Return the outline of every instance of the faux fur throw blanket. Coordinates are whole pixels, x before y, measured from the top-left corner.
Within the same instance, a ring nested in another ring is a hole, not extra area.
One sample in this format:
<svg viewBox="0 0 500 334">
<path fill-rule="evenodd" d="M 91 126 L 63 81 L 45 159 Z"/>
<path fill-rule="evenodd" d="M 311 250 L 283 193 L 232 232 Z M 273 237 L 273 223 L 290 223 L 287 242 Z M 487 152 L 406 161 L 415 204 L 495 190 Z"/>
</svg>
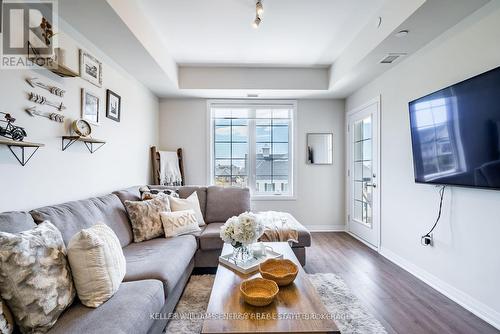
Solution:
<svg viewBox="0 0 500 334">
<path fill-rule="evenodd" d="M 291 242 L 298 243 L 298 232 L 297 223 L 294 217 L 288 213 L 282 212 L 269 211 L 265 212 L 261 212 L 257 214 L 262 220 L 265 227 L 263 235 L 260 237 L 260 241 L 275 242 Z"/>
</svg>

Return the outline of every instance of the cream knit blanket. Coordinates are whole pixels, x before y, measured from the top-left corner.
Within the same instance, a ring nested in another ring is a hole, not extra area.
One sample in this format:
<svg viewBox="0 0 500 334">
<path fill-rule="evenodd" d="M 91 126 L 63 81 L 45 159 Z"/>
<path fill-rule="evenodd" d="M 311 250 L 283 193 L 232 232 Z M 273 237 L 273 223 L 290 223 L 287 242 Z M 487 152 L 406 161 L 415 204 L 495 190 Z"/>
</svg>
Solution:
<svg viewBox="0 0 500 334">
<path fill-rule="evenodd" d="M 259 218 L 261 218 L 263 223 L 265 227 L 263 235 L 260 237 L 260 241 L 271 242 L 291 242 L 298 243 L 298 226 L 296 222 L 295 218 L 288 213 L 282 212 L 269 211 L 265 212 L 261 212 L 257 214 Z"/>
</svg>

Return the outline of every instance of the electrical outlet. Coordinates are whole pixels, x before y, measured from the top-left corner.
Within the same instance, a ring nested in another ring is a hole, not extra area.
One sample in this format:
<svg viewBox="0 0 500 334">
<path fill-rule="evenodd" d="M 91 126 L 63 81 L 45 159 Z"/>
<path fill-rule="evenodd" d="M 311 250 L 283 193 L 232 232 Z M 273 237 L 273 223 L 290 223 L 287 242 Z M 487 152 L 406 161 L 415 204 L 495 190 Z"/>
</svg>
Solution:
<svg viewBox="0 0 500 334">
<path fill-rule="evenodd" d="M 431 233 L 430 235 L 422 236 L 421 239 L 421 244 L 424 246 L 433 246 L 433 236 Z"/>
</svg>

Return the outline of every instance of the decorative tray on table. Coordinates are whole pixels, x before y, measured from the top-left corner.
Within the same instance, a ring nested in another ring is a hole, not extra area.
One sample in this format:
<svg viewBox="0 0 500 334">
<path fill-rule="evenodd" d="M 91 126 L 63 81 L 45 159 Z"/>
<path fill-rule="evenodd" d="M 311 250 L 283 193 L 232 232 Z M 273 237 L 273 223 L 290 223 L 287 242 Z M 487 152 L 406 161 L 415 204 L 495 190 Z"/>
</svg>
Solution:
<svg viewBox="0 0 500 334">
<path fill-rule="evenodd" d="M 258 270 L 260 264 L 268 259 L 283 259 L 283 254 L 276 252 L 269 247 L 266 247 L 266 254 L 261 256 L 254 256 L 249 260 L 243 263 L 239 261 L 235 261 L 232 257 L 232 253 L 227 254 L 219 256 L 219 262 L 239 272 L 244 274 L 248 274 L 254 272 Z"/>
</svg>

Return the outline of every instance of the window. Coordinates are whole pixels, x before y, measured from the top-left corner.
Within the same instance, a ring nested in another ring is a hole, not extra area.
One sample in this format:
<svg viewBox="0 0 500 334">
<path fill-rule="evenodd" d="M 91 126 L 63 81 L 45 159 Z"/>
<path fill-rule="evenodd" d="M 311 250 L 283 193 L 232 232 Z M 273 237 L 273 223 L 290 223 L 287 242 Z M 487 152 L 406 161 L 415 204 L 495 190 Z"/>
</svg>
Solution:
<svg viewBox="0 0 500 334">
<path fill-rule="evenodd" d="M 455 131 L 458 131 L 457 116 L 455 115 L 450 117 L 450 113 L 456 113 L 456 105 L 452 98 L 445 97 L 418 103 L 413 107 L 415 111 L 412 117 L 415 117 L 415 121 L 418 132 L 419 148 L 424 159 L 423 169 L 426 180 L 432 180 L 439 177 L 450 176 L 464 171 L 463 150 L 460 140 L 460 136 L 455 136 Z"/>
<path fill-rule="evenodd" d="M 277 103 L 269 101 L 246 103 L 230 101 L 209 101 L 208 106 L 210 117 L 211 151 L 210 166 L 210 178 L 212 184 L 224 186 L 250 187 L 253 197 L 264 196 L 293 196 L 293 119 L 296 107 L 295 102 L 281 102 Z"/>
</svg>

